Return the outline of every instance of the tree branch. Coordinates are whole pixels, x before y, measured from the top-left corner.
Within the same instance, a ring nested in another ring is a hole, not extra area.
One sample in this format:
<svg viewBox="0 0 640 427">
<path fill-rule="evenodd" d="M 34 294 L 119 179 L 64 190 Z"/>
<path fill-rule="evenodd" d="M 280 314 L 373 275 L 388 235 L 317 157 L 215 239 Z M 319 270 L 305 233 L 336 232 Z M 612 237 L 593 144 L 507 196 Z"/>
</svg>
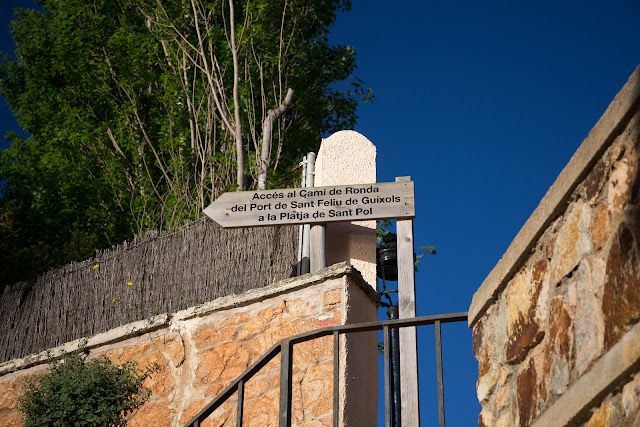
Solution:
<svg viewBox="0 0 640 427">
<path fill-rule="evenodd" d="M 280 106 L 275 109 L 269 110 L 263 122 L 263 134 L 262 151 L 259 175 L 258 180 L 258 190 L 265 190 L 268 176 L 268 168 L 271 151 L 272 139 L 273 123 L 283 115 L 284 115 L 290 106 L 293 98 L 294 92 L 290 87 L 284 101 Z"/>
<path fill-rule="evenodd" d="M 238 92 L 239 80 L 238 50 L 236 45 L 235 28 L 235 14 L 233 0 L 229 0 L 229 6 L 231 41 L 231 50 L 233 61 L 233 98 L 235 118 L 235 136 L 237 155 L 237 183 L 239 191 L 244 189 L 244 158 L 242 136 L 242 131 L 240 117 L 240 108 Z"/>
</svg>

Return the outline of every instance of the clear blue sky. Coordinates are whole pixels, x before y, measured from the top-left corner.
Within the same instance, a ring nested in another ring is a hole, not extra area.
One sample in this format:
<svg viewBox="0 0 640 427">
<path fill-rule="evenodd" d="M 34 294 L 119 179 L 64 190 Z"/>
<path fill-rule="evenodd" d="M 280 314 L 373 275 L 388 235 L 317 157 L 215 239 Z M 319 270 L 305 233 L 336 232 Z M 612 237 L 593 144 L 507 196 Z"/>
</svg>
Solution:
<svg viewBox="0 0 640 427">
<path fill-rule="evenodd" d="M 355 127 L 378 147 L 378 182 L 393 181 L 396 176 L 411 175 L 416 183 L 416 244 L 437 246 L 438 256 L 427 258 L 416 276 L 418 315 L 467 311 L 473 294 L 499 259 L 567 162 L 640 61 L 640 3 L 636 0 L 585 1 L 541 0 L 536 2 L 420 1 L 391 2 L 375 0 L 354 0 L 352 11 L 340 17 L 332 32 L 332 42 L 354 46 L 358 60 L 358 75 L 375 91 L 375 103 L 361 107 L 359 124 Z M 474 394 L 478 367 L 471 351 L 470 330 L 464 325 L 443 327 L 447 421 L 449 426 L 475 426 L 480 407 Z M 419 335 L 422 421 L 425 426 L 437 424 L 433 328 L 424 327 Z M 0 51 L 12 49 L 7 25 L 14 5 L 32 5 L 30 0 L 6 0 L 1 4 Z M 10 114 L 3 105 L 0 114 L 0 133 L 16 127 Z"/>
<path fill-rule="evenodd" d="M 425 260 L 416 277 L 418 315 L 467 311 L 473 295 L 605 109 L 640 62 L 640 3 L 636 0 L 587 1 L 541 0 L 534 2 L 494 1 L 407 1 L 400 3 L 376 0 L 354 0 L 352 11 L 340 17 L 332 33 L 332 41 L 353 46 L 357 52 L 358 74 L 375 91 L 375 103 L 361 107 L 357 129 L 378 147 L 378 181 L 393 181 L 396 176 L 412 175 L 416 188 L 415 236 L 417 245 L 436 245 L 438 254 Z M 471 334 L 465 325 L 443 327 L 447 426 L 475 426 L 480 408 L 475 393 L 477 363 L 471 352 Z M 423 327 L 419 337 L 421 392 L 421 415 L 424 425 L 437 425 L 436 386 L 434 370 L 433 328 Z"/>
</svg>

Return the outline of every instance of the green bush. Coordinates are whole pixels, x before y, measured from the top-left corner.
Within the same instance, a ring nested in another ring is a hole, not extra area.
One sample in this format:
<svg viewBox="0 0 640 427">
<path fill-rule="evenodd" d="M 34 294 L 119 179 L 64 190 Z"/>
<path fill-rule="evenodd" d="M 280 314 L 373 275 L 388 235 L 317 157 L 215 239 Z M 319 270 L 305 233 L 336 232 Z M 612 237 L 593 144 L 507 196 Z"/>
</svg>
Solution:
<svg viewBox="0 0 640 427">
<path fill-rule="evenodd" d="M 143 381 L 159 368 L 156 364 L 149 365 L 143 370 L 139 370 L 134 360 L 121 365 L 112 363 L 105 355 L 86 362 L 85 348 L 83 344 L 78 352 L 72 354 L 66 353 L 58 362 L 49 357 L 50 371 L 44 374 L 31 376 L 27 381 L 25 393 L 19 398 L 19 409 L 24 414 L 25 427 L 36 426 L 120 426 L 126 424 L 125 416 L 145 403 L 150 395 L 150 390 L 143 386 Z"/>
</svg>

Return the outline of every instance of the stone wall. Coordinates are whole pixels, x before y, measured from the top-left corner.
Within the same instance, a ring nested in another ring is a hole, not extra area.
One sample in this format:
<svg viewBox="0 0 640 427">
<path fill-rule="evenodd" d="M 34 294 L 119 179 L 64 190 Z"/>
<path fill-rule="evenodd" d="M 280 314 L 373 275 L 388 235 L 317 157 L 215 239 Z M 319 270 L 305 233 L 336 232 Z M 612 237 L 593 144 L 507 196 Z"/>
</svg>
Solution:
<svg viewBox="0 0 640 427">
<path fill-rule="evenodd" d="M 585 140 L 491 273 L 474 296 L 469 314 L 469 322 L 473 329 L 473 349 L 480 366 L 476 392 L 483 408 L 479 418 L 479 426 L 551 425 L 634 426 L 640 422 L 640 325 L 640 210 L 640 67 L 634 73 Z"/>
<path fill-rule="evenodd" d="M 105 355 L 118 364 L 135 359 L 141 367 L 156 361 L 161 368 L 147 383 L 153 393 L 150 400 L 130 417 L 129 426 L 177 426 L 186 423 L 234 379 L 280 339 L 318 328 L 347 322 L 376 320 L 378 300 L 374 291 L 348 263 L 342 263 L 311 274 L 283 281 L 267 287 L 220 299 L 172 314 L 167 314 L 129 324 L 95 336 L 89 339 L 90 357 Z M 332 426 L 333 341 L 331 336 L 295 345 L 293 351 L 292 424 L 298 426 Z M 251 426 L 277 425 L 279 394 L 279 355 L 246 383 L 243 425 Z M 28 376 L 46 371 L 46 355 L 42 353 L 0 364 L 0 426 L 22 425 L 16 402 Z M 357 360 L 350 360 L 351 348 L 344 348 L 341 369 L 341 417 L 345 420 L 361 416 L 350 412 L 347 396 L 354 395 L 352 388 L 359 387 L 357 396 L 368 400 L 367 412 L 375 418 L 377 389 L 362 388 L 373 378 L 377 381 L 377 363 L 353 366 Z M 207 419 L 203 426 L 235 425 L 236 400 L 235 396 Z M 374 332 L 359 338 L 359 352 L 371 352 L 376 361 L 377 338 Z M 77 341 L 52 350 L 54 355 L 77 348 Z"/>
</svg>

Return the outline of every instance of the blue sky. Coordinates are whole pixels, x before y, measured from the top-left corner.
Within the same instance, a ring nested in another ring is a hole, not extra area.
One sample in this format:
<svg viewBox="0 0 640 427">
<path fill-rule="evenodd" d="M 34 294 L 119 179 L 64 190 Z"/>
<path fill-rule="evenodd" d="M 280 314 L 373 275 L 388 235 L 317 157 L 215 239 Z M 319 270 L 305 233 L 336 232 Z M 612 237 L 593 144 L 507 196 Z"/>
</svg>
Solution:
<svg viewBox="0 0 640 427">
<path fill-rule="evenodd" d="M 425 258 L 416 278 L 418 316 L 467 310 L 473 295 L 603 112 L 640 62 L 640 1 L 549 1 L 525 2 L 503 1 L 408 1 L 397 3 L 375 0 L 354 0 L 352 11 L 338 18 L 330 40 L 355 47 L 359 75 L 375 93 L 375 103 L 362 106 L 357 130 L 372 141 L 378 148 L 378 182 L 393 181 L 396 176 L 412 175 L 416 190 L 415 244 L 436 246 L 438 255 Z M 470 330 L 464 325 L 443 325 L 447 426 L 476 425 L 480 408 L 476 396 L 477 363 L 471 352 Z M 422 327 L 419 337 L 421 416 L 424 425 L 437 425 L 437 400 L 434 368 L 433 327 Z"/>
<path fill-rule="evenodd" d="M 33 7 L 35 1 L 29 0 L 5 0 L 0 3 L 0 51 L 7 53 L 12 53 L 14 48 L 13 40 L 9 30 L 9 23 L 14 17 L 13 11 L 15 7 Z M 4 138 L 6 132 L 12 130 L 20 133 L 26 135 L 18 126 L 4 99 L 0 99 L 0 149 L 8 147 L 9 143 Z"/>
<path fill-rule="evenodd" d="M 426 257 L 416 277 L 418 315 L 467 311 L 473 295 L 600 116 L 640 61 L 640 2 L 632 0 L 588 1 L 540 0 L 536 2 L 492 1 L 406 1 L 399 4 L 374 0 L 354 0 L 352 11 L 339 17 L 331 35 L 331 41 L 356 48 L 359 75 L 375 93 L 375 103 L 361 106 L 358 130 L 378 147 L 378 182 L 393 181 L 396 176 L 412 176 L 416 186 L 415 238 L 418 245 L 436 245 L 438 256 Z M 470 329 L 462 325 L 443 325 L 447 422 L 449 426 L 475 425 L 480 408 L 474 393 L 478 367 L 471 351 Z M 433 328 L 423 327 L 419 336 L 422 420 L 424 426 L 437 424 L 437 414 Z M 0 4 L 0 51 L 12 50 L 8 26 L 14 5 L 32 5 L 30 0 L 9 0 Z M 0 105 L 0 134 L 17 127 L 4 105 Z"/>
</svg>

